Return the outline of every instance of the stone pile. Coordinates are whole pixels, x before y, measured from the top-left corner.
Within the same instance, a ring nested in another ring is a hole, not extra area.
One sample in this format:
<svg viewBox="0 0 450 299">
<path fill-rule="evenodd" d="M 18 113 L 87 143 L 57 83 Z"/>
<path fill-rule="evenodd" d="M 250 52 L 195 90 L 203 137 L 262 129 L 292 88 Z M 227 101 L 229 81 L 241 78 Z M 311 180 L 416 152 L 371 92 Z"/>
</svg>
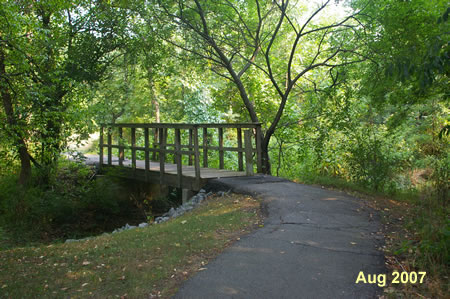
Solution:
<svg viewBox="0 0 450 299">
<path fill-rule="evenodd" d="M 188 201 L 184 203 L 175 209 L 176 208 L 171 208 L 168 212 L 164 214 L 160 217 L 155 218 L 154 224 L 158 224 L 167 221 L 172 218 L 175 218 L 182 215 L 186 212 L 191 210 L 205 199 L 213 194 L 212 192 L 206 193 L 205 189 L 202 189 Z"/>
</svg>

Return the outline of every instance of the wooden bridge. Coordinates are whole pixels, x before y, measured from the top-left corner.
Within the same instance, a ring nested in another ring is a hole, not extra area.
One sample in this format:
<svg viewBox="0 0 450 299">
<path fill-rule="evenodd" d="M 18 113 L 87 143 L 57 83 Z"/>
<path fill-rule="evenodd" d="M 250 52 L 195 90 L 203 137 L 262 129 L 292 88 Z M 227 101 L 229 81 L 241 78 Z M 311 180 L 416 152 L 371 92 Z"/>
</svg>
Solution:
<svg viewBox="0 0 450 299">
<path fill-rule="evenodd" d="M 262 169 L 261 150 L 261 123 L 211 124 L 125 123 L 120 124 L 101 125 L 99 144 L 99 167 L 112 169 L 120 176 L 146 181 L 179 188 L 197 191 L 206 184 L 209 179 L 224 177 L 249 176 L 253 175 L 255 171 L 260 173 Z M 104 155 L 105 147 L 107 149 L 106 162 Z M 106 144 L 103 140 L 106 131 Z"/>
</svg>

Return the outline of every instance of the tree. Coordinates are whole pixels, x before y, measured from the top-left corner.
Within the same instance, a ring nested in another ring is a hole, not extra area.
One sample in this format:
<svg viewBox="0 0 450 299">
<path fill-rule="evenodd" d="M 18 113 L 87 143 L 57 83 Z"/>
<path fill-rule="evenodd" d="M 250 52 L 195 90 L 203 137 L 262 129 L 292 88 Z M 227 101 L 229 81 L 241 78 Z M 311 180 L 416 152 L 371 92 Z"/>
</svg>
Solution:
<svg viewBox="0 0 450 299">
<path fill-rule="evenodd" d="M 4 115 L 7 120 L 6 125 L 2 127 L 11 137 L 11 145 L 17 149 L 21 162 L 20 182 L 25 183 L 31 175 L 30 160 L 46 168 L 54 165 L 67 139 L 73 132 L 74 125 L 68 111 L 79 103 L 74 95 L 77 90 L 90 83 L 100 80 L 108 64 L 116 58 L 113 51 L 121 46 L 126 33 L 127 10 L 104 3 L 81 0 L 66 2 L 7 1 L 0 9 L 0 16 L 2 20 L 0 27 L 0 38 L 1 48 L 0 53 L 1 91 Z M 38 163 L 29 152 L 34 152 L 39 159 Z"/>
<path fill-rule="evenodd" d="M 201 58 L 211 66 L 211 70 L 220 76 L 234 83 L 252 122 L 260 122 L 261 115 L 249 95 L 244 76 L 252 68 L 256 68 L 259 73 L 265 75 L 275 98 L 276 112 L 267 117 L 268 126 L 261 141 L 263 156 L 263 173 L 270 173 L 269 150 L 270 139 L 276 130 L 289 99 L 300 96 L 304 90 L 299 88 L 300 82 L 309 84 L 314 89 L 337 85 L 338 79 L 338 68 L 347 65 L 363 61 L 364 59 L 355 46 L 355 39 L 361 24 L 358 20 L 359 10 L 339 20 L 327 21 L 318 17 L 332 4 L 330 0 L 310 11 L 299 5 L 291 4 L 289 0 L 273 1 L 234 1 L 230 0 L 212 1 L 195 0 L 191 1 L 177 1 L 159 1 L 160 7 L 173 24 L 183 30 L 184 43 L 179 35 L 175 35 L 167 41 L 190 53 Z M 316 69 L 325 69 L 330 78 L 310 76 Z"/>
</svg>

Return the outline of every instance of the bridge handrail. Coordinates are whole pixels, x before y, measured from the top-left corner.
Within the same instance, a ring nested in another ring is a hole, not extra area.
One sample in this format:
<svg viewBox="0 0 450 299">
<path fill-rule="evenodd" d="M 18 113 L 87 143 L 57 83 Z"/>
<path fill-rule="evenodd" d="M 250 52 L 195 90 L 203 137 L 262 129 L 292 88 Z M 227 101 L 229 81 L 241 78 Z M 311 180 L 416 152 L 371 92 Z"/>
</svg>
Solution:
<svg viewBox="0 0 450 299">
<path fill-rule="evenodd" d="M 169 128 L 188 129 L 192 129 L 196 127 L 199 128 L 254 128 L 261 127 L 261 123 L 235 123 L 231 124 L 201 123 L 196 124 L 182 123 L 116 123 L 112 124 L 103 124 L 100 126 L 107 127 L 116 127 L 139 128 Z"/>
<path fill-rule="evenodd" d="M 195 174 L 195 184 L 199 187 L 201 178 L 200 159 L 200 149 L 203 159 L 203 167 L 208 167 L 208 150 L 214 150 L 219 152 L 219 168 L 224 170 L 224 153 L 228 151 L 238 152 L 238 165 L 239 171 L 243 171 L 243 154 L 245 154 L 245 163 L 246 175 L 253 175 L 253 153 L 256 153 L 257 167 L 257 172 L 262 172 L 261 145 L 261 123 L 240 123 L 228 124 L 202 123 L 198 124 L 178 123 L 115 123 L 113 124 L 102 124 L 100 127 L 99 153 L 100 166 L 104 165 L 104 156 L 103 149 L 107 147 L 107 165 L 112 165 L 112 149 L 115 148 L 119 150 L 119 166 L 123 166 L 124 154 L 124 149 L 131 149 L 132 155 L 132 168 L 136 170 L 136 151 L 143 151 L 145 154 L 145 175 L 147 179 L 150 168 L 150 153 L 153 153 L 153 160 L 156 160 L 156 153 L 159 157 L 160 167 L 160 183 L 164 185 L 166 154 L 174 154 L 174 162 L 177 166 L 177 187 L 182 187 L 182 155 L 188 155 L 188 165 L 194 164 Z M 237 129 L 237 147 L 223 147 L 223 129 Z M 208 129 L 218 129 L 218 146 L 213 146 L 209 144 Z M 136 129 L 144 129 L 144 133 L 145 143 L 144 147 L 140 146 L 136 146 Z M 123 128 L 131 129 L 131 146 L 125 146 L 123 143 Z M 181 139 L 181 130 L 189 130 L 189 144 L 182 144 Z M 168 129 L 174 129 L 174 143 L 167 143 Z M 113 128 L 118 130 L 118 143 L 114 145 L 112 139 Z M 153 130 L 153 147 L 150 147 L 150 130 Z M 107 144 L 104 143 L 104 131 L 106 127 L 107 131 Z M 202 130 L 202 144 L 199 144 L 199 130 Z M 244 145 L 242 142 L 242 132 L 244 129 Z M 255 140 L 255 148 L 253 147 L 252 142 L 253 136 Z M 168 149 L 169 146 L 174 149 Z"/>
</svg>

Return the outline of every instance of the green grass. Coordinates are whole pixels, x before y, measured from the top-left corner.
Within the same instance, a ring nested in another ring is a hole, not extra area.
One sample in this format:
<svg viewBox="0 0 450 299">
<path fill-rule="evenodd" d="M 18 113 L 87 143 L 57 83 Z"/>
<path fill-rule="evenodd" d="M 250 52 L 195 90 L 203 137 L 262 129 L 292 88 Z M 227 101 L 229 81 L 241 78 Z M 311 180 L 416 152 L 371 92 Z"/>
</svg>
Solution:
<svg viewBox="0 0 450 299">
<path fill-rule="evenodd" d="M 400 201 L 412 202 L 416 202 L 420 198 L 420 194 L 415 190 L 395 190 L 395 192 L 387 192 L 379 190 L 379 191 L 371 189 L 366 186 L 353 182 L 348 181 L 342 178 L 337 177 L 323 176 L 305 176 L 300 178 L 295 178 L 293 179 L 295 182 L 307 184 L 318 185 L 323 186 L 329 188 L 334 188 L 345 191 L 351 194 L 374 197 L 388 197 Z"/>
<path fill-rule="evenodd" d="M 139 229 L 126 231 L 112 235 L 101 236 L 85 241 L 36 247 L 17 248 L 0 251 L 0 297 L 13 298 L 38 298 L 71 297 L 76 298 L 95 297 L 99 298 L 120 296 L 139 297 L 147 297 L 151 294 L 166 297 L 173 295 L 180 283 L 198 270 L 205 267 L 209 259 L 215 256 L 240 235 L 249 231 L 260 222 L 259 203 L 255 200 L 248 197 L 234 195 L 230 198 L 216 198 L 210 199 L 195 210 L 168 222 Z"/>
</svg>

